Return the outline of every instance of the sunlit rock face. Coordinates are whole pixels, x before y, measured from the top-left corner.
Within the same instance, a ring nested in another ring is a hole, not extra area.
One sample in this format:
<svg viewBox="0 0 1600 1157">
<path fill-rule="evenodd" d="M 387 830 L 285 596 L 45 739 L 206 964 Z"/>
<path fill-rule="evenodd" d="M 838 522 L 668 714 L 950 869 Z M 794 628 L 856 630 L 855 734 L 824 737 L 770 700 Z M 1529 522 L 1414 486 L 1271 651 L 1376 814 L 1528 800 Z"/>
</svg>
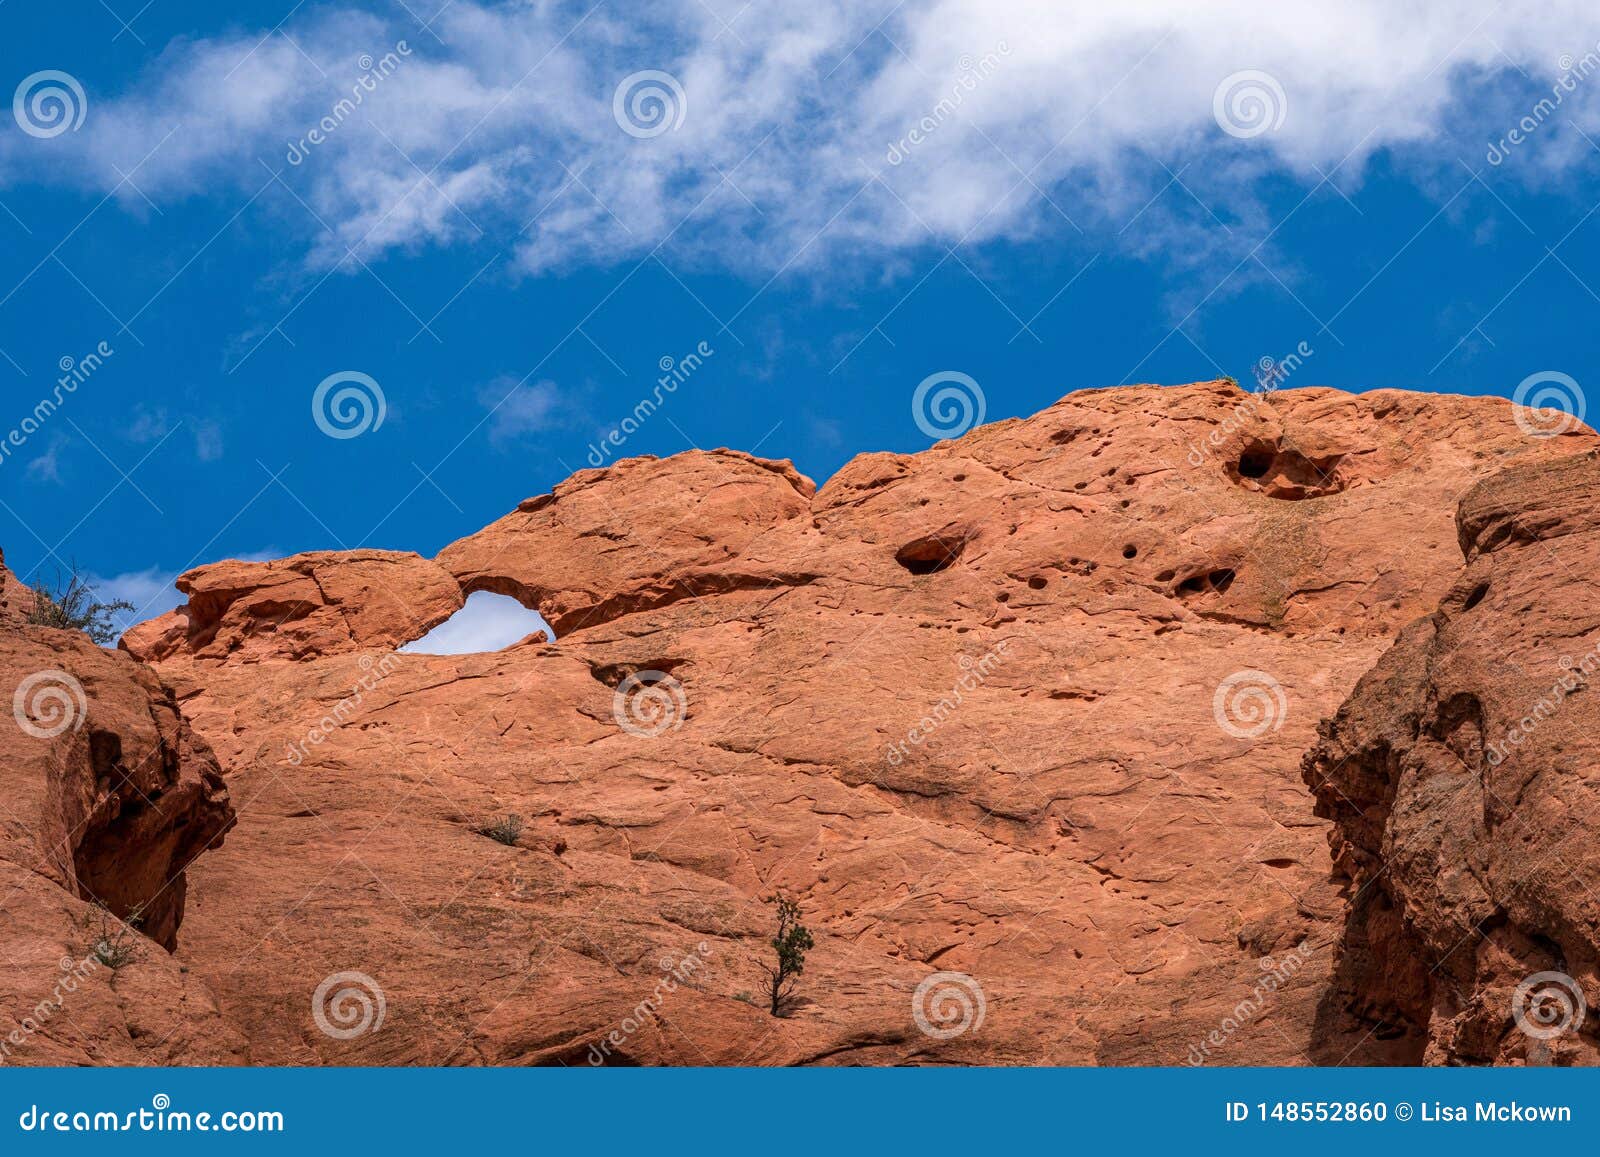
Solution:
<svg viewBox="0 0 1600 1157">
<path fill-rule="evenodd" d="M 1210 382 L 1078 392 L 1033 417 L 994 423 L 915 455 L 861 454 L 819 489 L 789 464 L 718 449 L 585 470 L 436 556 L 332 551 L 264 564 L 220 563 L 185 576 L 189 605 L 128 635 L 220 760 L 239 820 L 225 843 L 192 863 L 179 950 L 255 1063 L 838 1063 L 1287 1064 L 1416 1060 L 1426 1046 L 1417 1023 L 1342 996 L 1350 914 L 1348 835 L 1299 772 L 1318 731 L 1409 624 L 1433 613 L 1458 585 L 1457 500 L 1483 478 L 1588 450 L 1593 434 L 1530 438 L 1503 399 L 1309 389 L 1257 394 Z M 495 651 L 438 655 L 403 652 L 483 591 L 541 612 L 558 641 L 529 636 Z M 795 900 L 815 941 L 783 1016 L 770 1016 L 765 988 L 778 894 Z"/>
</svg>

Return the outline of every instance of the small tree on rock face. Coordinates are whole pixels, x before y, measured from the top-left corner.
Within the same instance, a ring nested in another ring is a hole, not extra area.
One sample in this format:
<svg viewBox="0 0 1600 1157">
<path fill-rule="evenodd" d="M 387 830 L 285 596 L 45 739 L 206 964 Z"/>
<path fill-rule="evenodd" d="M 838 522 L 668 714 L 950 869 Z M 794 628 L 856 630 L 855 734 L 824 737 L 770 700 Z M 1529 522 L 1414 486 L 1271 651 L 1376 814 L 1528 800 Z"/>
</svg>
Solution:
<svg viewBox="0 0 1600 1157">
<path fill-rule="evenodd" d="M 800 923 L 801 910 L 796 902 L 780 895 L 777 899 L 777 931 L 771 942 L 776 955 L 776 965 L 762 965 L 769 977 L 768 990 L 771 1016 L 780 1016 L 804 967 L 805 953 L 815 945 L 809 929 Z"/>
<path fill-rule="evenodd" d="M 135 611 L 133 604 L 124 600 L 102 602 L 95 597 L 93 589 L 82 579 L 74 565 L 64 584 L 59 570 L 54 590 L 42 580 L 33 585 L 34 603 L 28 617 L 29 624 L 64 629 L 80 630 L 98 645 L 107 646 L 121 633 L 111 618 L 117 613 Z"/>
</svg>

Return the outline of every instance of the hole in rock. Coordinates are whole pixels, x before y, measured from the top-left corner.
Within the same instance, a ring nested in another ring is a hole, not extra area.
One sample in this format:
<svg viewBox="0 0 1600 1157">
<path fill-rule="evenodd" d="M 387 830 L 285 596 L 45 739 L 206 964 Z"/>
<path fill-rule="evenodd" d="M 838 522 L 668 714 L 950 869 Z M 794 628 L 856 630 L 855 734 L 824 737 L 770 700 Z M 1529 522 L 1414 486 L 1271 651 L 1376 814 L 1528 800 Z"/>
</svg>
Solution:
<svg viewBox="0 0 1600 1157">
<path fill-rule="evenodd" d="M 457 655 L 498 651 L 518 642 L 533 632 L 541 630 L 553 641 L 555 633 L 539 613 L 524 606 L 514 598 L 485 591 L 477 591 L 469 595 L 463 607 L 422 637 L 398 648 L 399 652 L 440 655 Z"/>
<path fill-rule="evenodd" d="M 1136 546 L 1132 544 L 1126 544 L 1122 550 L 1122 558 L 1131 560 L 1135 558 L 1138 552 Z"/>
<path fill-rule="evenodd" d="M 1037 590 L 1043 589 L 1048 585 L 1048 580 L 1042 576 L 1036 575 L 1028 578 L 1028 585 L 1030 589 Z"/>
<path fill-rule="evenodd" d="M 619 663 L 595 665 L 591 666 L 590 673 L 595 680 L 611 688 L 615 689 L 631 676 L 644 672 L 654 672 L 670 676 L 677 669 L 685 665 L 686 660 L 679 658 L 659 658 L 637 663 Z"/>
<path fill-rule="evenodd" d="M 1221 568 L 1208 572 L 1191 575 L 1180 582 L 1175 590 L 1181 595 L 1191 595 L 1209 592 L 1224 593 L 1230 588 L 1237 576 L 1234 568 Z"/>
<path fill-rule="evenodd" d="M 935 534 L 919 538 L 901 547 L 895 555 L 895 561 L 913 575 L 926 575 L 941 571 L 952 565 L 960 556 L 966 544 L 965 538 L 947 534 Z"/>
<path fill-rule="evenodd" d="M 1264 440 L 1255 440 L 1245 447 L 1237 460 L 1227 468 L 1235 483 L 1273 498 L 1291 500 L 1319 497 L 1340 492 L 1346 488 L 1347 482 L 1337 471 L 1343 454 L 1333 454 L 1314 458 L 1292 448 L 1283 447 Z"/>
<path fill-rule="evenodd" d="M 1257 449 L 1248 450 L 1241 455 L 1238 465 L 1238 471 L 1241 476 L 1247 478 L 1258 479 L 1266 475 L 1272 464 L 1273 456 L 1271 451 Z"/>
<path fill-rule="evenodd" d="M 1489 583 L 1480 583 L 1469 594 L 1463 604 L 1463 610 L 1471 610 L 1482 601 L 1489 589 Z"/>
</svg>

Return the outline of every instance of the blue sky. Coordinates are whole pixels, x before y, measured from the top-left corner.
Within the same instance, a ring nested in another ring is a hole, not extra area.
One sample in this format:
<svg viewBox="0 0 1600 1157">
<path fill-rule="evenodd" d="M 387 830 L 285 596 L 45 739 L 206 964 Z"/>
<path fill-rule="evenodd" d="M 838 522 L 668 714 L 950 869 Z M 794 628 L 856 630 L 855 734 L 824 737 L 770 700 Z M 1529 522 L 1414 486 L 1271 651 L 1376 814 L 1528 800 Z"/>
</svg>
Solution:
<svg viewBox="0 0 1600 1157">
<path fill-rule="evenodd" d="M 12 0 L 0 6 L 0 79 L 20 92 L 0 137 L 0 443 L 57 390 L 62 364 L 95 365 L 47 418 L 10 440 L 0 464 L 0 544 L 19 575 L 71 560 L 154 613 L 173 574 L 204 561 L 363 545 L 434 552 L 586 465 L 642 397 L 661 401 L 613 456 L 726 445 L 789 459 L 820 482 L 856 452 L 930 445 L 911 405 L 919 382 L 948 370 L 975 382 L 988 421 L 1030 413 L 1081 387 L 1233 376 L 1248 384 L 1261 360 L 1308 349 L 1287 384 L 1505 394 L 1548 370 L 1591 390 L 1600 317 L 1600 16 L 1582 4 L 1318 5 L 1103 5 L 663 3 L 642 20 L 630 6 L 421 1 L 367 3 Z M 330 437 L 312 411 L 319 384 L 344 372 L 384 408 L 357 437 Z M 682 379 L 659 388 L 666 358 Z"/>
</svg>

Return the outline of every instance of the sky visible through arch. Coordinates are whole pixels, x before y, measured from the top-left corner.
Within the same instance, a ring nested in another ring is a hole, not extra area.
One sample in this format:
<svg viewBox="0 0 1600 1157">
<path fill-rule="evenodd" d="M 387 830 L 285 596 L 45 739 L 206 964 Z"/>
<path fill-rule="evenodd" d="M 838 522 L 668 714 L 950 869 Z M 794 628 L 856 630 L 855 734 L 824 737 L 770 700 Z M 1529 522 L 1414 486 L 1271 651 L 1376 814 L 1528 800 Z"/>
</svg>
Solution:
<svg viewBox="0 0 1600 1157">
<path fill-rule="evenodd" d="M 1571 413 L 1588 412 L 1600 317 L 1600 15 L 1581 4 L 1312 4 L 668 3 L 660 5 L 480 3 L 121 0 L 76 7 L 15 0 L 0 6 L 0 75 L 17 97 L 0 128 L 0 543 L 17 574 L 34 579 L 74 563 L 150 615 L 177 602 L 170 578 L 200 562 L 359 546 L 436 551 L 580 469 L 627 455 L 726 445 L 791 460 L 820 482 L 857 451 L 923 449 L 952 421 L 1030 414 L 1079 387 L 1256 376 L 1265 358 L 1294 368 L 1280 384 L 1514 395 L 1530 379 Z M 936 374 L 967 404 L 931 417 L 920 385 Z"/>
</svg>

